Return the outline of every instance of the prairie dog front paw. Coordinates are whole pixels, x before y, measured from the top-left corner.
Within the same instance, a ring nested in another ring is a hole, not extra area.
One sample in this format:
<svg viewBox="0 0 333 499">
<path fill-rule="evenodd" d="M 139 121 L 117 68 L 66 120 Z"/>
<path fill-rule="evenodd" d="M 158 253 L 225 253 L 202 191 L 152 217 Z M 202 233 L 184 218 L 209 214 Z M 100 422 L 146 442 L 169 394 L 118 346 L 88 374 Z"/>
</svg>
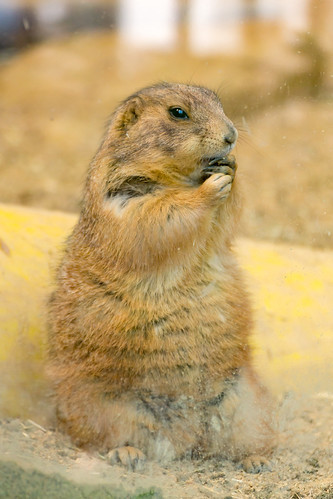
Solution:
<svg viewBox="0 0 333 499">
<path fill-rule="evenodd" d="M 227 157 L 221 158 L 212 159 L 209 163 L 204 166 L 202 170 L 203 174 L 203 178 L 204 180 L 208 178 L 212 175 L 217 173 L 221 173 L 226 175 L 230 175 L 234 179 L 237 168 L 236 158 L 232 155 Z"/>
<path fill-rule="evenodd" d="M 229 195 L 231 190 L 233 178 L 229 175 L 221 173 L 211 174 L 204 182 L 201 187 L 205 192 L 206 195 L 210 195 L 213 199 L 217 201 L 226 199 Z"/>
</svg>

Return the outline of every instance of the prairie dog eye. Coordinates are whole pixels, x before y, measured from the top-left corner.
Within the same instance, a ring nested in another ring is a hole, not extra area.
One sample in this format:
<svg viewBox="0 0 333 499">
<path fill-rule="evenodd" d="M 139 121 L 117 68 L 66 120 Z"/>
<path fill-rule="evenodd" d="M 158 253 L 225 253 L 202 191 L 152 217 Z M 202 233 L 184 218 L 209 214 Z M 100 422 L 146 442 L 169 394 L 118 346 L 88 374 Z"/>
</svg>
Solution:
<svg viewBox="0 0 333 499">
<path fill-rule="evenodd" d="M 182 108 L 178 107 L 174 106 L 176 107 L 170 107 L 169 109 L 169 113 L 171 116 L 172 117 L 181 120 L 185 120 L 189 119 L 189 117 L 185 111 Z"/>
</svg>

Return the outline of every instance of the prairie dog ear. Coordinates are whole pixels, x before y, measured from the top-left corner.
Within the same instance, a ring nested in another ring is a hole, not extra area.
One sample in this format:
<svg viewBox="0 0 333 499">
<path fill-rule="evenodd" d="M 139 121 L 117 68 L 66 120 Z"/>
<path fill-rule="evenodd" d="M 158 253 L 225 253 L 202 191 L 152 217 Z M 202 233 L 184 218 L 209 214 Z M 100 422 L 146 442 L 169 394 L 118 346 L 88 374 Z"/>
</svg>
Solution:
<svg viewBox="0 0 333 499">
<path fill-rule="evenodd" d="M 139 118 L 142 113 L 144 103 L 142 98 L 138 96 L 134 96 L 126 100 L 120 108 L 117 117 L 116 115 L 115 126 L 120 132 L 125 133 L 137 122 Z"/>
</svg>

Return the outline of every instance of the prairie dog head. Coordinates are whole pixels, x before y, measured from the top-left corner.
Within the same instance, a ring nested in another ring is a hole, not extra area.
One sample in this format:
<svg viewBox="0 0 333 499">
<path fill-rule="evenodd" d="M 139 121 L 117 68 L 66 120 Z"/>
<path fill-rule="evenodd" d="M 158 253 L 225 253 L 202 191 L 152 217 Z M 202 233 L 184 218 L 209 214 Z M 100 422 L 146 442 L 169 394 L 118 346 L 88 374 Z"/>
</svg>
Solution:
<svg viewBox="0 0 333 499">
<path fill-rule="evenodd" d="M 142 183 L 148 187 L 149 182 L 160 185 L 179 185 L 199 182 L 203 165 L 213 159 L 226 157 L 233 148 L 237 139 L 237 131 L 232 123 L 225 115 L 219 98 L 214 92 L 203 87 L 180 84 L 161 83 L 141 90 L 127 98 L 116 110 L 112 117 L 103 143 L 92 166 L 98 169 L 101 162 L 104 173 L 104 194 L 120 191 L 125 179 L 134 185 Z"/>
</svg>

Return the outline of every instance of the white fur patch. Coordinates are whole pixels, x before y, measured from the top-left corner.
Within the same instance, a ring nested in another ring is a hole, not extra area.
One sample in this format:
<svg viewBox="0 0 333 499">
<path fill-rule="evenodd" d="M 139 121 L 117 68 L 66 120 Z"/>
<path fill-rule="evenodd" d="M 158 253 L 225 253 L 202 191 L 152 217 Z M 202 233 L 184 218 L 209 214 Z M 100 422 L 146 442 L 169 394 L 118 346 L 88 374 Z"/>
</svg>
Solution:
<svg viewBox="0 0 333 499">
<path fill-rule="evenodd" d="M 217 272 L 221 272 L 225 269 L 224 268 L 219 257 L 216 254 L 209 259 L 209 263 L 208 261 L 210 267 Z"/>
<path fill-rule="evenodd" d="M 129 197 L 125 195 L 121 195 L 119 194 L 113 197 L 112 197 L 107 201 L 107 205 L 109 209 L 113 212 L 113 214 L 117 216 L 118 218 L 122 216 L 126 208 Z"/>
<path fill-rule="evenodd" d="M 159 433 L 155 441 L 155 455 L 157 460 L 161 462 L 167 462 L 171 461 L 176 458 L 175 457 L 175 451 L 173 446 L 170 441 Z"/>
<path fill-rule="evenodd" d="M 218 316 L 222 323 L 226 323 L 226 319 L 224 315 L 220 312 L 219 311 Z"/>
<path fill-rule="evenodd" d="M 214 431 L 218 433 L 220 433 L 222 429 L 221 422 L 214 414 L 211 419 L 211 426 Z"/>
<path fill-rule="evenodd" d="M 205 297 L 211 293 L 215 288 L 215 281 L 213 281 L 204 288 L 200 295 L 201 298 Z"/>
</svg>

